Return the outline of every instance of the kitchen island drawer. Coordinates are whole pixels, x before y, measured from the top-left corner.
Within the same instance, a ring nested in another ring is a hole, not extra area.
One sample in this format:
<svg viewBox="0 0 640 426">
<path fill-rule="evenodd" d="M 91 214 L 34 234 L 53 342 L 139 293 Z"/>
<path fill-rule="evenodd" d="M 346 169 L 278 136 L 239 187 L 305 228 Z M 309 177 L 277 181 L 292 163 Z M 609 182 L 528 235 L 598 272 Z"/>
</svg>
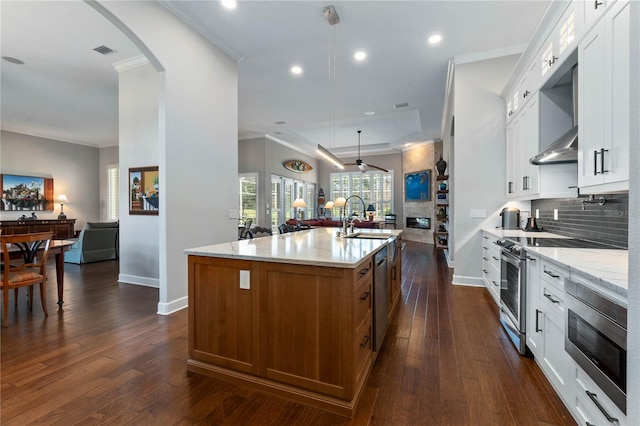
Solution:
<svg viewBox="0 0 640 426">
<path fill-rule="evenodd" d="M 569 271 L 555 263 L 547 261 L 543 259 L 540 266 L 540 278 L 545 281 L 554 285 L 560 290 L 564 292 L 564 281 L 565 277 L 569 277 Z"/>
<path fill-rule="evenodd" d="M 372 287 L 370 281 L 363 281 L 353 294 L 354 299 L 354 327 L 359 327 L 362 323 L 368 319 L 370 320 L 371 316 Z"/>
</svg>

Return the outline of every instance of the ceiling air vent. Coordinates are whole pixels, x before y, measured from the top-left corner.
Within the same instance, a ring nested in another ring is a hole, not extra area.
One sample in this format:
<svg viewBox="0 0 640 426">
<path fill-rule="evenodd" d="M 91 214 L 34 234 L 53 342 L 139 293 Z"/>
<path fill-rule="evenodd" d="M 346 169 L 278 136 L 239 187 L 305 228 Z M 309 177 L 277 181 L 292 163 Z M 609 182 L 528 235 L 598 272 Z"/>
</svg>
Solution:
<svg viewBox="0 0 640 426">
<path fill-rule="evenodd" d="M 110 53 L 114 52 L 113 50 L 106 46 L 102 45 L 93 49 L 95 51 L 104 55 L 110 54 Z"/>
<path fill-rule="evenodd" d="M 405 102 L 404 103 L 400 103 L 394 104 L 394 109 L 403 108 L 408 106 L 409 104 Z"/>
</svg>

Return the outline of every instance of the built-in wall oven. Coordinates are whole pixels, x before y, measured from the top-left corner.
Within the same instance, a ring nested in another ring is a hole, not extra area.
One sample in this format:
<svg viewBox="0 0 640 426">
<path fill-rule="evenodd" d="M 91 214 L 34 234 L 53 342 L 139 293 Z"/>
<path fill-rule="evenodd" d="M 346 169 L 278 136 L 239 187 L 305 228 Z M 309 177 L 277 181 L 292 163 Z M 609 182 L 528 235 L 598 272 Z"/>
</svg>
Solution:
<svg viewBox="0 0 640 426">
<path fill-rule="evenodd" d="M 626 414 L 627 338 L 627 309 L 585 286 L 570 279 L 565 278 L 565 289 L 567 296 L 567 326 L 565 336 L 565 350 L 621 410 Z"/>
<path fill-rule="evenodd" d="M 526 324 L 525 319 L 526 303 L 525 299 L 526 293 L 526 276 L 525 272 L 526 262 L 526 255 L 523 246 L 512 241 L 508 240 L 499 240 L 495 243 L 501 246 L 501 269 L 500 292 L 500 320 L 504 328 L 514 344 L 518 351 L 522 354 L 526 354 L 526 340 L 525 336 Z"/>
</svg>

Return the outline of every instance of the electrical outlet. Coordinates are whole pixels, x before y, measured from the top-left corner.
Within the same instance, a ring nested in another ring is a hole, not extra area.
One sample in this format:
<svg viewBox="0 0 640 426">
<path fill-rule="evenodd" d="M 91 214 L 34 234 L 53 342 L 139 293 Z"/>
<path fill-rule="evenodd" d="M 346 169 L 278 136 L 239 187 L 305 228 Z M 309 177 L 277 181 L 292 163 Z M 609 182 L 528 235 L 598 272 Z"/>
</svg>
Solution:
<svg viewBox="0 0 640 426">
<path fill-rule="evenodd" d="M 535 218 L 538 219 L 539 219 L 539 209 L 536 209 L 535 212 Z"/>
<path fill-rule="evenodd" d="M 243 289 L 250 289 L 250 271 L 248 270 L 240 270 L 240 288 Z"/>
<path fill-rule="evenodd" d="M 487 216 L 487 211 L 482 209 L 474 209 L 470 211 L 470 217 L 473 218 L 486 218 Z"/>
<path fill-rule="evenodd" d="M 554 209 L 554 220 L 558 220 L 558 209 Z"/>
</svg>

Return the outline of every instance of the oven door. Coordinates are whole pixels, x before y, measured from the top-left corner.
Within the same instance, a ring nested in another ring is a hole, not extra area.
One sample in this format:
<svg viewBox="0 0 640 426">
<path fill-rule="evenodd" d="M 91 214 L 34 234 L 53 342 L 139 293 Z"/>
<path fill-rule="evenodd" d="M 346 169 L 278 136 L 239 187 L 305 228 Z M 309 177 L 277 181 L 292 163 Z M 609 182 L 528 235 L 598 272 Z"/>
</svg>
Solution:
<svg viewBox="0 0 640 426">
<path fill-rule="evenodd" d="M 522 287 L 522 261 L 513 255 L 503 250 L 501 254 L 501 269 L 500 296 L 501 306 L 513 324 L 519 332 L 524 332 L 521 313 L 523 306 L 521 305 Z"/>
<path fill-rule="evenodd" d="M 567 352 L 621 410 L 626 413 L 626 380 L 627 350 L 626 345 L 627 331 L 609 318 L 567 292 L 567 327 L 565 335 L 565 348 Z"/>
</svg>

